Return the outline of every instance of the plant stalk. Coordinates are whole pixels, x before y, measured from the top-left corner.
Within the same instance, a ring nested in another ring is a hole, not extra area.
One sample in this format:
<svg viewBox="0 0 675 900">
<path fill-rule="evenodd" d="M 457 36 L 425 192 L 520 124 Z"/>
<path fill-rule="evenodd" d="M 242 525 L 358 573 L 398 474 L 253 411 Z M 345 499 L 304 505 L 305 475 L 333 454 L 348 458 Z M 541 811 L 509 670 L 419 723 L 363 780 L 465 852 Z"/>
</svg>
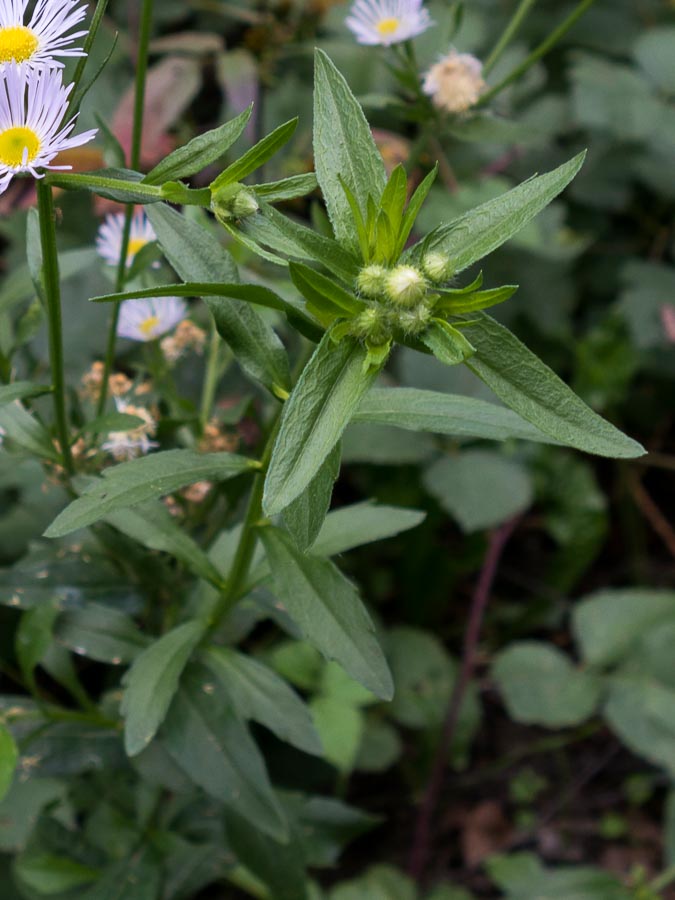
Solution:
<svg viewBox="0 0 675 900">
<path fill-rule="evenodd" d="M 463 701 L 474 672 L 477 646 L 479 641 L 485 612 L 503 550 L 516 527 L 519 519 L 512 519 L 491 533 L 479 579 L 472 598 L 468 623 L 464 637 L 462 658 L 460 670 L 454 684 L 432 770 L 418 814 L 409 865 L 409 873 L 418 883 L 422 880 L 429 856 L 432 820 L 440 797 L 447 760 L 455 733 Z"/>
<path fill-rule="evenodd" d="M 212 322 L 212 329 L 209 346 L 206 369 L 204 378 L 200 408 L 200 425 L 203 432 L 210 419 L 214 405 L 217 386 L 221 371 L 220 349 L 221 339 L 215 326 Z"/>
<path fill-rule="evenodd" d="M 588 10 L 594 4 L 595 0 L 582 0 L 572 13 L 533 51 L 528 55 L 526 59 L 501 81 L 482 95 L 473 108 L 482 107 L 488 103 L 503 90 L 519 78 L 552 49 L 573 26 Z"/>
<path fill-rule="evenodd" d="M 497 43 L 484 64 L 484 74 L 488 74 L 516 35 L 529 12 L 536 2 L 536 0 L 521 0 L 519 5 Z"/>
<path fill-rule="evenodd" d="M 42 180 L 36 180 L 41 244 L 45 299 L 49 324 L 49 347 L 55 420 L 63 467 L 69 476 L 74 473 L 66 408 L 62 318 L 58 254 L 56 244 L 55 215 L 53 201 L 52 188 Z"/>
</svg>

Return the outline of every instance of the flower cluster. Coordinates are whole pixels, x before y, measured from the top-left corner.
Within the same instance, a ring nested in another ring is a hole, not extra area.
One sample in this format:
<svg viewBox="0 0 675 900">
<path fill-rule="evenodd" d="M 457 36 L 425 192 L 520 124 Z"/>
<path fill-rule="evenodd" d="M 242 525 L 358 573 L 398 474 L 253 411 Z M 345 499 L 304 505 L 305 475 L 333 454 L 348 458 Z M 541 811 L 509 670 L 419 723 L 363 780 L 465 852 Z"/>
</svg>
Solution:
<svg viewBox="0 0 675 900">
<path fill-rule="evenodd" d="M 64 85 L 61 70 L 64 64 L 57 58 L 83 55 L 83 50 L 72 44 L 87 31 L 72 31 L 86 16 L 86 5 L 78 5 L 78 0 L 36 0 L 31 17 L 26 16 L 30 0 L 0 0 L 0 193 L 4 192 L 15 175 L 24 172 L 41 179 L 41 169 L 68 169 L 72 167 L 53 165 L 54 158 L 62 151 L 83 145 L 95 137 L 96 131 L 91 130 L 78 135 L 73 134 L 77 116 L 67 119 L 69 100 L 74 84 Z"/>
</svg>

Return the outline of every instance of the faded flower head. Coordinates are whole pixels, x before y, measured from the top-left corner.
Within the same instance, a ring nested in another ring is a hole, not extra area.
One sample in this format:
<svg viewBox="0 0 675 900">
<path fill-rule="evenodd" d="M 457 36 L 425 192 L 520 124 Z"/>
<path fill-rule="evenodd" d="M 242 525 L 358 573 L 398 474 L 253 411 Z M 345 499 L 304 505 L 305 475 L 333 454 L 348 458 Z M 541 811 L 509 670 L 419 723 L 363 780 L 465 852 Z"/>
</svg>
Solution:
<svg viewBox="0 0 675 900">
<path fill-rule="evenodd" d="M 148 342 L 156 339 L 170 331 L 187 316 L 187 305 L 182 299 L 175 297 L 160 297 L 148 299 L 132 299 L 124 301 L 121 308 L 117 332 L 118 336 L 141 342 Z"/>
<path fill-rule="evenodd" d="M 116 266 L 119 264 L 122 247 L 125 222 L 125 215 L 121 213 L 107 215 L 98 232 L 96 243 L 98 254 L 110 265 Z M 148 244 L 157 240 L 156 234 L 144 211 L 139 209 L 133 214 L 127 252 L 126 265 L 130 266 L 138 253 Z M 153 265 L 158 266 L 159 262 Z"/>
<path fill-rule="evenodd" d="M 63 120 L 67 111 L 68 101 L 73 85 L 63 87 L 61 72 L 47 69 L 33 69 L 12 64 L 4 67 L 0 74 L 0 193 L 4 192 L 15 174 L 27 172 L 38 178 L 44 177 L 37 170 L 44 168 L 61 170 L 73 167 L 50 165 L 55 156 L 62 151 L 83 145 L 95 137 L 96 129 L 71 137 L 76 119 L 72 119 L 64 125 Z"/>
<path fill-rule="evenodd" d="M 459 53 L 453 49 L 437 63 L 430 68 L 425 77 L 423 85 L 424 92 L 431 97 L 434 105 L 440 109 L 452 113 L 459 113 L 467 111 L 477 102 L 486 86 L 482 76 L 482 62 L 471 54 Z"/>
<path fill-rule="evenodd" d="M 351 9 L 350 14 L 345 21 L 347 26 L 354 34 L 360 44 L 389 46 L 410 39 L 426 31 L 433 23 L 427 10 L 423 7 L 422 0 L 356 0 Z"/>
<path fill-rule="evenodd" d="M 206 332 L 188 319 L 183 319 L 177 326 L 174 334 L 162 339 L 160 346 L 167 361 L 172 364 L 176 362 L 190 350 L 198 354 L 203 352 L 206 339 Z"/>
<path fill-rule="evenodd" d="M 81 48 L 73 47 L 73 41 L 88 34 L 86 30 L 71 32 L 87 15 L 87 3 L 78 6 L 79 0 L 37 0 L 30 18 L 26 23 L 26 12 L 31 0 L 0 0 L 0 67 L 14 63 L 25 63 L 34 68 L 56 68 L 64 65 L 53 57 L 72 57 L 85 55 Z"/>
<path fill-rule="evenodd" d="M 127 414 L 138 418 L 142 421 L 138 426 L 129 430 L 109 433 L 108 440 L 102 445 L 102 449 L 110 453 L 116 461 L 129 460 L 148 453 L 152 449 L 160 445 L 150 439 L 156 434 L 156 421 L 145 407 L 136 406 L 116 398 L 115 402 L 118 412 Z"/>
</svg>

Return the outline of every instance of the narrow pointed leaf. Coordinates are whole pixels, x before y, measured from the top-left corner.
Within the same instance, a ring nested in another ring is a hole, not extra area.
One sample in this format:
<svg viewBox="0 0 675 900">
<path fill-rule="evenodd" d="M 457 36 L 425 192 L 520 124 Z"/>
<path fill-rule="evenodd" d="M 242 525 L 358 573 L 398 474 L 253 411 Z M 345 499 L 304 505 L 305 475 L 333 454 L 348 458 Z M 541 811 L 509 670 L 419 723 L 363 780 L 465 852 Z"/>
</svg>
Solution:
<svg viewBox="0 0 675 900">
<path fill-rule="evenodd" d="M 311 193 L 317 189 L 318 181 L 314 172 L 289 177 L 276 182 L 259 184 L 254 186 L 256 197 L 263 197 L 269 203 L 299 198 Z"/>
<path fill-rule="evenodd" d="M 504 403 L 543 432 L 561 443 L 589 453 L 616 458 L 634 458 L 645 454 L 644 448 L 637 442 L 625 435 L 587 406 L 565 383 L 506 328 L 484 313 L 477 313 L 478 322 L 464 330 L 477 353 L 467 362 L 468 367 L 485 382 Z"/>
<path fill-rule="evenodd" d="M 210 186 L 213 193 L 225 185 L 236 183 L 240 181 L 271 158 L 292 136 L 296 129 L 298 120 L 295 118 L 281 125 L 259 142 L 220 174 Z"/>
<path fill-rule="evenodd" d="M 156 499 L 198 481 L 219 481 L 226 480 L 255 467 L 255 462 L 235 454 L 223 453 L 202 454 L 189 450 L 168 450 L 119 464 L 104 470 L 102 478 L 95 481 L 59 515 L 45 533 L 47 537 L 59 537 L 92 524 L 121 509 L 138 506 L 146 501 Z"/>
<path fill-rule="evenodd" d="M 442 311 L 454 315 L 458 315 L 489 308 L 504 302 L 512 297 L 518 289 L 514 284 L 493 289 L 471 293 L 461 296 L 444 296 L 435 307 L 435 311 Z"/>
<path fill-rule="evenodd" d="M 310 483 L 340 438 L 351 417 L 376 376 L 377 371 L 363 372 L 367 352 L 357 343 L 345 338 L 337 347 L 330 335 L 326 334 L 302 374 L 283 410 L 280 429 L 266 478 L 263 506 L 267 515 L 273 515 L 285 509 Z"/>
<path fill-rule="evenodd" d="M 283 522 L 299 549 L 305 551 L 314 543 L 321 529 L 330 505 L 334 484 L 339 475 L 341 458 L 341 443 L 338 442 L 308 486 L 283 512 Z"/>
<path fill-rule="evenodd" d="M 23 400 L 42 395 L 51 392 L 52 388 L 49 386 L 39 385 L 29 382 L 13 382 L 11 384 L 0 386 L 0 407 L 10 404 L 17 400 Z"/>
<path fill-rule="evenodd" d="M 289 266 L 290 275 L 295 285 L 303 296 L 312 303 L 321 309 L 323 301 L 328 301 L 331 307 L 336 307 L 338 315 L 346 315 L 351 317 L 366 308 L 366 304 L 355 296 L 342 288 L 329 278 L 303 264 L 291 262 Z"/>
<path fill-rule="evenodd" d="M 63 612 L 56 622 L 54 632 L 58 641 L 79 655 L 102 662 L 115 664 L 130 663 L 148 646 L 149 640 L 137 627 L 133 620 L 123 612 L 113 607 L 100 604 L 91 603 L 81 609 Z"/>
<path fill-rule="evenodd" d="M 7 793 L 12 783 L 16 767 L 19 757 L 19 753 L 14 739 L 11 733 L 4 724 L 0 721 L 0 802 Z"/>
<path fill-rule="evenodd" d="M 416 189 L 404 214 L 399 231 L 395 255 L 396 260 L 403 252 L 420 210 L 437 176 L 438 168 L 438 164 L 427 175 Z"/>
<path fill-rule="evenodd" d="M 446 365 L 455 365 L 466 361 L 475 351 L 470 342 L 456 329 L 443 320 L 435 319 L 431 323 L 427 330 L 421 335 L 420 340 L 429 348 L 439 361 Z"/>
<path fill-rule="evenodd" d="M 311 643 L 329 660 L 335 660 L 354 678 L 379 697 L 388 701 L 393 695 L 393 685 L 386 661 L 375 636 L 375 629 L 366 610 L 352 585 L 329 560 L 303 554 L 295 547 L 287 533 L 273 527 L 262 528 L 261 536 L 270 565 L 275 593 L 305 638 Z"/>
</svg>

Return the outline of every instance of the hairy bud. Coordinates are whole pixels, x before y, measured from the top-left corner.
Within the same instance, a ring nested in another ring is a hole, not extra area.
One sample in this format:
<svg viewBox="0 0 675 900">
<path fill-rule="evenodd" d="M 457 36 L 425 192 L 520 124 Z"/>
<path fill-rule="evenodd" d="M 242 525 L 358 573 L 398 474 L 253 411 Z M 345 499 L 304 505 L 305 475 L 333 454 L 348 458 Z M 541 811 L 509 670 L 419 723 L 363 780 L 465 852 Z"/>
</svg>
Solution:
<svg viewBox="0 0 675 900">
<path fill-rule="evenodd" d="M 411 266 L 401 265 L 390 271 L 386 280 L 387 295 L 391 301 L 397 305 L 408 307 L 416 306 L 424 299 L 427 288 L 426 280 L 419 270 Z"/>
<path fill-rule="evenodd" d="M 218 220 L 226 221 L 245 218 L 257 212 L 260 207 L 253 191 L 242 184 L 236 183 L 219 188 L 212 196 L 211 207 Z"/>
<path fill-rule="evenodd" d="M 441 283 L 449 280 L 454 275 L 454 267 L 448 257 L 444 254 L 437 252 L 429 252 L 425 256 L 422 262 L 422 268 L 427 277 L 434 283 Z"/>
<path fill-rule="evenodd" d="M 356 286 L 358 291 L 364 296 L 370 298 L 377 298 L 385 292 L 387 272 L 382 265 L 372 264 L 361 269 L 357 278 Z"/>
</svg>

